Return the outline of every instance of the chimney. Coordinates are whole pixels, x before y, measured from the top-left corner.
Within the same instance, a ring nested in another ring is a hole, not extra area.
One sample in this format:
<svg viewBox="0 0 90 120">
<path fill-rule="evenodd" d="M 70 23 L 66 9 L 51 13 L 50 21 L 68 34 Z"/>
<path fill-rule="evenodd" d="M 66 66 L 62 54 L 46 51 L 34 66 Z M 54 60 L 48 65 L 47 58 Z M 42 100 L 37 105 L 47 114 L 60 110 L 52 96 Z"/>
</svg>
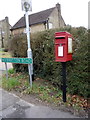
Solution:
<svg viewBox="0 0 90 120">
<path fill-rule="evenodd" d="M 60 14 L 61 14 L 61 6 L 58 2 L 56 5 L 56 7 L 57 9 Z"/>
<path fill-rule="evenodd" d="M 56 6 L 58 13 L 58 24 L 60 28 L 61 25 L 61 5 L 58 3 L 57 2 Z"/>
<path fill-rule="evenodd" d="M 6 15 L 5 19 L 8 24 L 9 22 L 9 20 L 7 16 Z"/>
</svg>

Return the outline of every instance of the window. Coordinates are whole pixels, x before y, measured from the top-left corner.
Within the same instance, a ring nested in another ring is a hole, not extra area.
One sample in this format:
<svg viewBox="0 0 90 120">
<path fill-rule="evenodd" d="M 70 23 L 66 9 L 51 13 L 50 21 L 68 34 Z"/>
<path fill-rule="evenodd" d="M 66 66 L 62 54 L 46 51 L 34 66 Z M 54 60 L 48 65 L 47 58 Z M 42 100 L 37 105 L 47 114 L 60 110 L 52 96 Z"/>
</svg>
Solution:
<svg viewBox="0 0 90 120">
<path fill-rule="evenodd" d="M 53 24 L 51 23 L 49 23 L 49 29 L 52 29 L 53 28 Z"/>
</svg>

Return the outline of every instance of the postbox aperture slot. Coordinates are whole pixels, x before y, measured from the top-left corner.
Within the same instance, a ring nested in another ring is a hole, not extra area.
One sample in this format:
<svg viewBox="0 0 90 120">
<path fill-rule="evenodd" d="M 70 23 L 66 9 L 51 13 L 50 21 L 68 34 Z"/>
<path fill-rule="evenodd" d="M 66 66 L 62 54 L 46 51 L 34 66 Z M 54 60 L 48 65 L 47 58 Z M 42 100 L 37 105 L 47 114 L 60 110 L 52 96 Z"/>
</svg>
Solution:
<svg viewBox="0 0 90 120">
<path fill-rule="evenodd" d="M 65 39 L 65 37 L 61 36 L 57 36 L 56 39 Z"/>
</svg>

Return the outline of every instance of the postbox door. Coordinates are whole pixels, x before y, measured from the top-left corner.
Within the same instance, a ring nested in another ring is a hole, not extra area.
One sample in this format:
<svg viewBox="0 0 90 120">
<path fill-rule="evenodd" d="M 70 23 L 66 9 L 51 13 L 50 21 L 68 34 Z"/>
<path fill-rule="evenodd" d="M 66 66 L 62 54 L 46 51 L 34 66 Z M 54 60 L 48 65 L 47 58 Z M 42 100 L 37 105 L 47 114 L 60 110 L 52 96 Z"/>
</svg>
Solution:
<svg viewBox="0 0 90 120">
<path fill-rule="evenodd" d="M 64 55 L 64 48 L 61 44 L 59 47 L 58 45 L 58 57 L 63 57 Z"/>
<path fill-rule="evenodd" d="M 56 60 L 57 61 L 61 62 L 62 60 L 62 62 L 65 61 L 66 57 L 65 50 L 66 52 L 66 47 L 64 41 L 63 43 L 57 44 L 56 43 L 55 48 Z"/>
</svg>

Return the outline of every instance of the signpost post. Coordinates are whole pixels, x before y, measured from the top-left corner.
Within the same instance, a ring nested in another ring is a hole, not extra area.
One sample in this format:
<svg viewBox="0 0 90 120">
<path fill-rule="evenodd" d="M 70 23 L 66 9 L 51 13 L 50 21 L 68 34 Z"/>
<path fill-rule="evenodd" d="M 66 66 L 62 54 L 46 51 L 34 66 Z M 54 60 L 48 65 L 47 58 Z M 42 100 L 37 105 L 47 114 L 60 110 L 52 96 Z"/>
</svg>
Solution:
<svg viewBox="0 0 90 120">
<path fill-rule="evenodd" d="M 7 63 L 5 61 L 6 73 L 6 77 L 8 80 L 8 72 Z"/>
<path fill-rule="evenodd" d="M 23 0 L 21 1 L 22 3 L 22 10 L 25 11 L 26 25 L 27 41 L 28 43 L 28 48 L 27 52 L 28 58 L 31 58 L 32 60 L 32 52 L 30 42 L 30 33 L 29 29 L 30 31 L 29 25 L 28 12 L 28 11 L 32 11 L 32 1 L 30 0 Z M 32 83 L 33 69 L 33 63 L 30 65 L 29 63 L 28 66 L 30 78 L 30 84 L 32 88 Z"/>
<path fill-rule="evenodd" d="M 62 62 L 62 74 L 63 86 L 63 102 L 66 102 L 66 62 Z"/>
</svg>

